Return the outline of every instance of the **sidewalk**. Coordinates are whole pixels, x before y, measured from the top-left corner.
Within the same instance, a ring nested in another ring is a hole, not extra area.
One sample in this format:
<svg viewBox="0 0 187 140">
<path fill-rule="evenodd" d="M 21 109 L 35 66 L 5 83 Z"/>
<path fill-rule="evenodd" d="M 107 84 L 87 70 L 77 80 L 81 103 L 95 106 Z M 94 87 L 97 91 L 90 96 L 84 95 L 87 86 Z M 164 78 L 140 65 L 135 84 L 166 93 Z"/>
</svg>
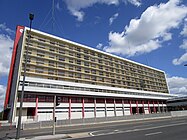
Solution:
<svg viewBox="0 0 187 140">
<path fill-rule="evenodd" d="M 68 135 L 64 134 L 55 134 L 57 135 L 52 135 L 38 136 L 30 138 L 21 138 L 18 140 L 56 140 L 70 138 Z M 9 139 L 12 140 L 17 140 L 15 139 Z"/>
</svg>

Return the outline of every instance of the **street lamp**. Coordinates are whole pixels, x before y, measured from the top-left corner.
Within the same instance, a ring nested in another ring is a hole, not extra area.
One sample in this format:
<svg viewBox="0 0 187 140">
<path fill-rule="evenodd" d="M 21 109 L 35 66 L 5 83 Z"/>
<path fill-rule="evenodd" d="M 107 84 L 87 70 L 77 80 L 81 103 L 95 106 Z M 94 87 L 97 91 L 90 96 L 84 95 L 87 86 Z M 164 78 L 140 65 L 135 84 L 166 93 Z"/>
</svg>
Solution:
<svg viewBox="0 0 187 140">
<path fill-rule="evenodd" d="M 30 13 L 29 15 L 30 23 L 30 29 L 28 33 L 29 34 L 28 37 L 28 44 L 26 48 L 26 53 L 25 58 L 24 69 L 23 78 L 22 87 L 22 91 L 20 101 L 20 106 L 19 113 L 18 122 L 16 135 L 16 139 L 19 139 L 20 137 L 21 124 L 22 112 L 23 101 L 24 93 L 25 78 L 26 76 L 26 70 L 28 58 L 28 51 L 31 35 L 31 30 L 32 22 L 34 18 L 34 14 Z"/>
</svg>

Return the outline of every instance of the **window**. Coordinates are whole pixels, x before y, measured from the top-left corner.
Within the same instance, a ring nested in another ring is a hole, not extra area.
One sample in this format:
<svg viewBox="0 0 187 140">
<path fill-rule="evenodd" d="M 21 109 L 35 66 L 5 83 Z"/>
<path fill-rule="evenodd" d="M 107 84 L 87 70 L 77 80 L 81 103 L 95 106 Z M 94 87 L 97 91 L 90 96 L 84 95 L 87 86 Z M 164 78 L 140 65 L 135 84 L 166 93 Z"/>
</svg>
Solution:
<svg viewBox="0 0 187 140">
<path fill-rule="evenodd" d="M 36 73 L 43 73 L 44 71 L 44 69 L 42 68 L 38 68 L 38 66 L 35 70 Z"/>
<path fill-rule="evenodd" d="M 51 41 L 50 40 L 50 44 L 55 45 L 55 42 Z"/>
<path fill-rule="evenodd" d="M 103 72 L 101 71 L 100 70 L 99 75 L 103 75 Z"/>
<path fill-rule="evenodd" d="M 73 63 L 75 61 L 73 59 L 69 58 L 69 63 Z"/>
<path fill-rule="evenodd" d="M 80 71 L 81 73 L 81 67 L 76 67 L 76 71 Z"/>
<path fill-rule="evenodd" d="M 95 68 L 96 66 L 96 64 L 90 64 L 92 65 L 90 66 Z"/>
<path fill-rule="evenodd" d="M 69 72 L 69 77 L 73 77 L 74 75 L 74 73 Z"/>
<path fill-rule="evenodd" d="M 89 63 L 88 62 L 84 62 L 84 66 L 88 66 L 89 68 Z"/>
<path fill-rule="evenodd" d="M 95 52 L 93 52 L 89 53 L 93 56 L 95 56 Z"/>
<path fill-rule="evenodd" d="M 74 67 L 71 65 L 69 65 L 69 70 L 74 70 Z"/>
<path fill-rule="evenodd" d="M 45 55 L 45 53 L 41 51 L 37 51 L 37 56 L 40 57 L 44 57 Z"/>
<path fill-rule="evenodd" d="M 79 65 L 81 65 L 81 60 L 76 60 L 76 63 Z"/>
<path fill-rule="evenodd" d="M 85 80 L 86 79 L 90 79 L 90 76 L 88 75 L 84 75 Z"/>
<path fill-rule="evenodd" d="M 59 49 L 59 54 L 65 54 L 65 50 Z"/>
<path fill-rule="evenodd" d="M 104 69 L 102 68 L 104 67 L 99 65 L 99 69 Z"/>
<path fill-rule="evenodd" d="M 65 76 L 65 71 L 58 71 L 58 75 L 61 76 Z"/>
<path fill-rule="evenodd" d="M 91 70 L 92 75 L 93 74 L 96 74 L 96 70 Z"/>
<path fill-rule="evenodd" d="M 59 57 L 59 61 L 65 61 L 65 58 L 60 56 Z"/>
<path fill-rule="evenodd" d="M 39 38 L 38 39 L 39 41 L 44 42 L 45 42 L 45 39 Z"/>
<path fill-rule="evenodd" d="M 101 65 L 102 64 L 102 60 L 99 59 L 98 61 Z"/>
<path fill-rule="evenodd" d="M 81 58 L 81 54 L 77 53 L 76 57 L 77 55 L 77 58 Z"/>
<path fill-rule="evenodd" d="M 54 75 L 54 70 L 50 69 L 48 70 L 48 74 Z"/>
<path fill-rule="evenodd" d="M 55 48 L 51 47 L 50 46 L 49 51 L 54 52 L 55 52 Z"/>
<path fill-rule="evenodd" d="M 97 81 L 97 80 L 96 76 L 92 76 L 91 79 L 91 80 L 96 81 Z"/>
<path fill-rule="evenodd" d="M 84 69 L 85 73 L 90 73 L 90 69 L 85 69 L 87 68 Z"/>
<path fill-rule="evenodd" d="M 81 78 L 81 74 L 76 74 L 75 77 L 77 78 Z"/>
<path fill-rule="evenodd" d="M 60 47 L 65 47 L 65 45 L 63 44 L 59 44 Z"/>
<path fill-rule="evenodd" d="M 74 53 L 73 52 L 69 52 L 70 57 L 71 56 L 74 56 Z"/>
<path fill-rule="evenodd" d="M 95 58 L 90 58 L 92 62 L 95 62 Z"/>
<path fill-rule="evenodd" d="M 61 68 L 65 68 L 65 64 L 59 63 L 58 62 L 58 67 Z"/>
<path fill-rule="evenodd" d="M 98 57 L 101 58 L 103 57 L 102 54 L 98 54 Z"/>
<path fill-rule="evenodd" d="M 49 61 L 48 65 L 54 67 L 54 62 L 53 61 Z"/>
<path fill-rule="evenodd" d="M 89 57 L 88 56 L 84 56 L 85 61 L 86 60 L 89 60 Z"/>
<path fill-rule="evenodd" d="M 49 58 L 54 59 L 55 59 L 55 55 L 51 54 L 49 54 Z"/>
<path fill-rule="evenodd" d="M 40 59 L 36 59 L 36 64 L 39 65 L 44 65 L 44 60 Z"/>
</svg>

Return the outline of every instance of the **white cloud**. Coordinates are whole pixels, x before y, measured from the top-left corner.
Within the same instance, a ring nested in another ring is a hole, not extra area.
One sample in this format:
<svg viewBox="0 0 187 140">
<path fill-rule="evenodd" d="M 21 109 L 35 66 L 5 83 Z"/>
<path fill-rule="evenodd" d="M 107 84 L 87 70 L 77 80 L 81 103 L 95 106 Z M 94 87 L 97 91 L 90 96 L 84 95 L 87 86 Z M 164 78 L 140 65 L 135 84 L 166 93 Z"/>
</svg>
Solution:
<svg viewBox="0 0 187 140">
<path fill-rule="evenodd" d="M 56 5 L 57 10 L 61 11 L 62 9 L 60 6 L 59 0 Z"/>
<path fill-rule="evenodd" d="M 125 2 L 123 3 L 129 2 L 134 5 L 136 6 L 140 6 L 141 4 L 141 0 L 65 0 L 66 6 L 67 4 L 68 9 L 72 15 L 76 17 L 78 21 L 83 21 L 84 17 L 84 15 L 85 15 L 83 11 L 80 10 L 82 10 L 89 7 L 93 6 L 95 4 L 102 4 L 113 5 L 117 5 L 121 2 Z"/>
<path fill-rule="evenodd" d="M 99 43 L 96 47 L 98 49 L 102 49 L 103 48 L 103 44 Z"/>
<path fill-rule="evenodd" d="M 141 0 L 129 0 L 127 1 L 136 6 L 140 6 L 141 4 Z"/>
<path fill-rule="evenodd" d="M 185 38 L 183 41 L 183 44 L 179 46 L 179 48 L 184 49 L 186 50 L 186 54 L 185 52 L 180 58 L 177 58 L 173 59 L 172 63 L 175 65 L 179 65 L 185 62 L 187 62 L 187 40 Z"/>
<path fill-rule="evenodd" d="M 1 24 L 0 25 L 0 32 L 5 32 L 9 34 L 15 33 L 14 32 L 14 31 L 7 27 L 5 23 Z"/>
<path fill-rule="evenodd" d="M 187 78 L 186 78 L 175 76 L 171 77 L 167 77 L 167 79 L 170 91 L 171 94 L 176 94 L 187 95 Z"/>
<path fill-rule="evenodd" d="M 183 19 L 186 17 L 187 13 L 187 6 L 182 5 L 179 0 L 171 0 L 166 3 L 162 3 L 159 5 L 150 6 L 144 11 L 139 19 L 132 19 L 129 24 L 129 26 L 126 26 L 124 31 L 122 33 L 114 32 L 110 32 L 109 35 L 109 46 L 105 47 L 105 51 L 112 53 L 120 54 L 123 55 L 128 56 L 132 56 L 136 55 L 150 52 L 157 49 L 163 45 L 160 45 L 164 42 L 172 39 L 171 29 L 178 28 Z"/>
<path fill-rule="evenodd" d="M 184 20 L 185 22 L 183 29 L 180 34 L 186 37 L 187 35 L 187 18 Z"/>
<path fill-rule="evenodd" d="M 113 22 L 113 21 L 120 15 L 117 13 L 115 14 L 111 17 L 109 19 L 109 24 L 110 26 Z"/>
<path fill-rule="evenodd" d="M 5 95 L 6 91 L 6 87 L 2 85 L 0 85 L 0 112 L 3 110 L 4 102 Z"/>
<path fill-rule="evenodd" d="M 0 77 L 3 76 L 7 76 L 9 71 L 10 59 L 11 59 L 12 49 L 11 49 L 13 46 L 13 41 L 8 34 L 12 34 L 14 31 L 13 32 L 10 28 L 6 27 L 6 24 L 4 23 L 2 24 L 0 24 L 0 55 L 1 59 L 0 64 Z"/>
<path fill-rule="evenodd" d="M 12 49 L 13 45 L 13 41 L 10 37 L 10 36 L 4 34 L 0 34 L 0 55 L 1 59 L 0 64 L 0 77 L 3 76 L 4 76 L 8 75 L 10 63 L 12 51 L 11 47 Z"/>
</svg>

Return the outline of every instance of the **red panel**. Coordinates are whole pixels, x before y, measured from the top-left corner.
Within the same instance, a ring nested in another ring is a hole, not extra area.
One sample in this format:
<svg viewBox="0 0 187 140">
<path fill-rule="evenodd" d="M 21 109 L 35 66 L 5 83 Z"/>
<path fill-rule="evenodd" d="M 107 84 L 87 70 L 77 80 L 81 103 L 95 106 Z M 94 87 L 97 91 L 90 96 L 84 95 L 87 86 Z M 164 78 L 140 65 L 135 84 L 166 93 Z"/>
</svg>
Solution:
<svg viewBox="0 0 187 140">
<path fill-rule="evenodd" d="M 17 50 L 19 40 L 23 32 L 24 28 L 23 26 L 17 26 L 16 31 L 16 35 L 15 37 L 13 50 L 12 55 L 11 63 L 9 73 L 7 87 L 5 100 L 4 104 L 4 108 L 5 110 L 9 101 L 9 99 L 11 88 L 12 80 L 14 69 L 15 61 Z"/>
<path fill-rule="evenodd" d="M 37 118 L 38 110 L 38 95 L 36 98 L 36 106 L 35 111 L 35 115 Z"/>
</svg>

